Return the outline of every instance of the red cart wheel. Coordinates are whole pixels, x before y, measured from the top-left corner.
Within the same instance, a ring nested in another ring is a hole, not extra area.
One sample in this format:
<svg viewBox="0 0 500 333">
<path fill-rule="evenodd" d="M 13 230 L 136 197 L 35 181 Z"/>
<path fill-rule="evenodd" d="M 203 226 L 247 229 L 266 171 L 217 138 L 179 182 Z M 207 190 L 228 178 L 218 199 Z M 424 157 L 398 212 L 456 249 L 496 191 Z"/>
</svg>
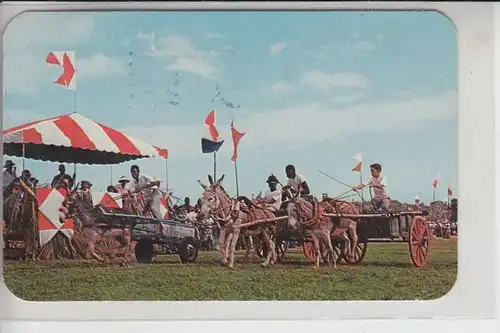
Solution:
<svg viewBox="0 0 500 333">
<path fill-rule="evenodd" d="M 343 258 L 348 265 L 356 265 L 362 262 L 365 256 L 366 255 L 368 242 L 367 239 L 358 239 L 358 243 L 356 249 L 354 253 L 354 257 L 348 257 L 347 254 L 347 249 L 344 248 L 343 253 Z"/>
<path fill-rule="evenodd" d="M 302 247 L 305 258 L 311 261 L 313 261 L 316 259 L 316 255 L 313 242 L 310 240 L 304 240 Z"/>
<path fill-rule="evenodd" d="M 413 263 L 417 268 L 421 268 L 425 267 L 428 261 L 429 250 L 430 232 L 429 228 L 426 221 L 423 217 L 419 216 L 415 216 L 412 221 L 410 226 L 409 235 L 409 240 L 408 240 L 410 256 Z"/>
</svg>

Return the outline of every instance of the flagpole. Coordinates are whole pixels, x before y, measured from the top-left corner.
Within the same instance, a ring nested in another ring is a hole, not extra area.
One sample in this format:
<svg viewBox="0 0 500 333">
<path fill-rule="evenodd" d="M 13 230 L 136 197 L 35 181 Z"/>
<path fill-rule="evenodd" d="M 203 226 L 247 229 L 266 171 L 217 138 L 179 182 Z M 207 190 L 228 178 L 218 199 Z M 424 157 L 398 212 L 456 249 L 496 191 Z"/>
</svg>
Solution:
<svg viewBox="0 0 500 333">
<path fill-rule="evenodd" d="M 167 192 L 169 188 L 168 173 L 168 158 L 165 158 L 165 178 L 166 190 Z"/>
<path fill-rule="evenodd" d="M 214 151 L 213 154 L 213 177 L 214 183 L 217 179 L 216 173 L 217 169 L 216 156 L 216 151 Z"/>
<path fill-rule="evenodd" d="M 431 201 L 435 202 L 436 187 L 434 187 L 433 190 L 433 200 Z"/>
<path fill-rule="evenodd" d="M 25 143 L 23 143 L 22 146 L 22 168 L 24 172 L 25 169 Z"/>
<path fill-rule="evenodd" d="M 239 184 L 238 173 L 237 160 L 235 160 L 234 163 L 235 176 L 236 182 L 236 194 L 238 198 L 239 196 Z"/>
<path fill-rule="evenodd" d="M 364 163 L 362 162 L 364 162 L 361 158 L 361 166 L 359 174 L 360 174 L 360 184 L 363 184 L 363 180 L 362 171 Z M 362 212 L 364 209 L 364 192 L 365 191 L 361 190 L 361 197 L 362 203 L 361 201 L 361 206 Z M 358 150 L 360 153 L 361 155 L 361 149 L 358 149 Z M 369 190 L 370 191 L 371 191 L 370 187 Z"/>
</svg>

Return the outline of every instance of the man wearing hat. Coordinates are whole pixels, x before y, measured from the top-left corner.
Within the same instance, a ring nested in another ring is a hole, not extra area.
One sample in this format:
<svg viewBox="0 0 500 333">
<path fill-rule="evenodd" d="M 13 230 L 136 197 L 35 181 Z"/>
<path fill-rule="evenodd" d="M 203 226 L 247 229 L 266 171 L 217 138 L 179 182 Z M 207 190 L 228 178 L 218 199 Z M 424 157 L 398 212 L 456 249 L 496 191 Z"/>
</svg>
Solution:
<svg viewBox="0 0 500 333">
<path fill-rule="evenodd" d="M 268 183 L 269 189 L 262 200 L 265 208 L 273 212 L 279 211 L 282 201 L 282 196 L 281 191 L 276 188 L 279 182 L 275 175 L 270 175 L 266 182 Z"/>
<path fill-rule="evenodd" d="M 4 167 L 5 169 L 3 172 L 3 196 L 4 200 L 12 193 L 12 189 L 14 180 L 17 178 L 16 171 L 15 163 L 10 160 L 6 160 Z"/>
<path fill-rule="evenodd" d="M 77 199 L 86 203 L 92 206 L 94 206 L 92 198 L 91 189 L 92 185 L 90 182 L 86 180 L 82 180 L 80 184 L 80 189 L 77 190 L 76 195 Z"/>
<path fill-rule="evenodd" d="M 115 187 L 118 192 L 118 193 L 123 194 L 127 192 L 127 190 L 126 188 L 128 183 L 130 183 L 130 181 L 126 176 L 122 176 L 118 181 L 118 185 L 115 186 Z"/>
</svg>

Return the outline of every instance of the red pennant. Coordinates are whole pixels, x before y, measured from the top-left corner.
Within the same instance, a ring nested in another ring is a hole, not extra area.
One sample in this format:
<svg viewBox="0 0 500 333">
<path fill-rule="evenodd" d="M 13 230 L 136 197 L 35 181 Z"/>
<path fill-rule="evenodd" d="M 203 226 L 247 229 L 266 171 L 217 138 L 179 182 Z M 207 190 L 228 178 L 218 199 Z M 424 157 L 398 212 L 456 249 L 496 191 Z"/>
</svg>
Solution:
<svg viewBox="0 0 500 333">
<path fill-rule="evenodd" d="M 237 160 L 238 156 L 238 151 L 237 151 L 239 143 L 242 138 L 246 133 L 242 133 L 238 131 L 234 128 L 233 122 L 231 122 L 231 131 L 233 142 L 233 155 L 231 159 L 234 163 Z"/>
</svg>

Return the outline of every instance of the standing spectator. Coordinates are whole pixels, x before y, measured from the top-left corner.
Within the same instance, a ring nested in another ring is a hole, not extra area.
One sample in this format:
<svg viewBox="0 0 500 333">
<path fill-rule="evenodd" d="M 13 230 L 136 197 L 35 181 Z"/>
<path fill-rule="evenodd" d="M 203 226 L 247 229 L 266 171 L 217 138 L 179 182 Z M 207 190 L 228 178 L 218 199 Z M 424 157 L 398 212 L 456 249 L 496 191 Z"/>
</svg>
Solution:
<svg viewBox="0 0 500 333">
<path fill-rule="evenodd" d="M 10 160 L 6 160 L 4 167 L 5 169 L 3 172 L 3 195 L 4 201 L 9 197 L 12 192 L 14 179 L 15 180 L 17 177 L 16 172 L 16 168 L 15 163 Z"/>
<path fill-rule="evenodd" d="M 59 173 L 59 174 L 54 177 L 52 181 L 51 186 L 53 188 L 60 188 L 61 186 L 62 180 L 67 180 L 69 188 L 73 188 L 75 179 L 76 179 L 76 175 L 74 172 L 73 177 L 72 177 L 67 174 L 66 173 L 66 169 L 64 165 L 60 164 L 58 169 Z"/>
</svg>

